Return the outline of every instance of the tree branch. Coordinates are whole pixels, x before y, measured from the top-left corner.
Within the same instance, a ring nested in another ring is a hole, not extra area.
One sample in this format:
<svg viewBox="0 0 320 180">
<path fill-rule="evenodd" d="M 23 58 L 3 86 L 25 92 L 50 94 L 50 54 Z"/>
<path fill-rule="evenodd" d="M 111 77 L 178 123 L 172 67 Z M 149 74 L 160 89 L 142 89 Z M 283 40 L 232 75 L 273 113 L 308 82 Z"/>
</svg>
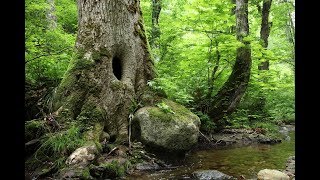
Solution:
<svg viewBox="0 0 320 180">
<path fill-rule="evenodd" d="M 64 51 L 65 50 L 71 48 L 69 47 L 62 49 L 57 52 L 53 53 L 48 52 L 48 54 L 42 54 L 33 58 L 29 60 L 26 60 L 25 63 L 26 64 L 34 60 L 38 59 L 42 57 L 48 56 L 57 55 Z"/>
</svg>

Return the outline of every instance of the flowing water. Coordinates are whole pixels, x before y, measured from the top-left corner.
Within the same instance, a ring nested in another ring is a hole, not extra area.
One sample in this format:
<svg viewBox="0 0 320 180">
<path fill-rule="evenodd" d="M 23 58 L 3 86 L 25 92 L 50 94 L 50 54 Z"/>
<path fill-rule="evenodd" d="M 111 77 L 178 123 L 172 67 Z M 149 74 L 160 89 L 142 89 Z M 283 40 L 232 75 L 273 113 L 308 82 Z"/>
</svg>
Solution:
<svg viewBox="0 0 320 180">
<path fill-rule="evenodd" d="M 173 161 L 173 165 L 178 165 L 178 167 L 172 170 L 165 170 L 149 172 L 145 172 L 134 175 L 130 175 L 125 179 L 139 179 L 143 180 L 154 179 L 160 180 L 171 179 L 192 179 L 192 173 L 197 170 L 217 170 L 229 175 L 239 178 L 240 176 L 244 176 L 247 179 L 256 178 L 256 174 L 261 170 L 266 168 L 271 169 L 277 169 L 281 170 L 285 169 L 285 166 L 287 158 L 295 154 L 295 136 L 294 131 L 291 131 L 288 138 L 281 143 L 273 145 L 259 144 L 247 146 L 246 147 L 228 148 L 205 150 L 198 151 L 186 156 L 183 160 L 176 160 L 177 164 Z M 175 157 L 167 157 L 171 160 L 175 160 Z"/>
</svg>

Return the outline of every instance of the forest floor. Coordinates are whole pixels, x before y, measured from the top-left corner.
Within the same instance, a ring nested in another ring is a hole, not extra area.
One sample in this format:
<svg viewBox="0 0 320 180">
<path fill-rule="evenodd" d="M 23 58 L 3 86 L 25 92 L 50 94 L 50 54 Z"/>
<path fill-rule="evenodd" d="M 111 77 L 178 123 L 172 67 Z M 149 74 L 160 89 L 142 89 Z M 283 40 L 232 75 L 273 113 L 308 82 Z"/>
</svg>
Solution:
<svg viewBox="0 0 320 180">
<path fill-rule="evenodd" d="M 271 136 L 267 134 L 265 130 L 259 128 L 253 129 L 238 129 L 228 128 L 224 129 L 219 132 L 210 134 L 206 134 L 200 133 L 198 143 L 192 150 L 186 153 L 193 153 L 200 150 L 207 150 L 217 148 L 225 148 L 240 147 L 249 145 L 254 144 L 273 144 L 280 143 L 287 138 L 291 138 L 288 135 L 290 131 L 295 131 L 295 125 L 279 125 L 279 133 L 275 134 Z M 128 175 L 138 174 L 144 171 L 156 171 L 177 168 L 166 162 L 165 158 L 163 159 L 163 155 L 156 155 L 151 153 L 147 151 L 141 143 L 137 142 L 132 144 L 132 150 L 126 150 L 118 147 L 117 150 L 112 153 L 109 153 L 111 158 L 117 159 L 121 159 L 119 154 L 128 154 L 125 159 L 130 159 L 136 162 L 133 167 L 127 170 L 126 173 Z M 295 160 L 294 156 L 288 159 L 287 166 L 284 172 L 287 174 L 295 174 Z M 34 172 L 26 172 L 26 175 L 30 177 L 36 177 L 31 174 L 38 174 Z M 48 179 L 46 178 L 41 178 L 37 175 L 38 179 Z M 120 150 L 125 153 L 119 153 Z"/>
</svg>

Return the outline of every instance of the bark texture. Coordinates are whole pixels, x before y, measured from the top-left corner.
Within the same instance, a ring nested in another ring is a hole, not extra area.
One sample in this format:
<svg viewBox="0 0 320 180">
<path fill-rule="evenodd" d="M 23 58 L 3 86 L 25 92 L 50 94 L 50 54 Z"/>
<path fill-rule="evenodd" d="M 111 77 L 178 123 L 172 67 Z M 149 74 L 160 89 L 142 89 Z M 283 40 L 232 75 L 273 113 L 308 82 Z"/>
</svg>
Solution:
<svg viewBox="0 0 320 180">
<path fill-rule="evenodd" d="M 212 94 L 214 87 L 214 83 L 217 78 L 220 74 L 220 73 L 216 75 L 217 72 L 219 67 L 221 55 L 220 56 L 220 52 L 218 48 L 219 43 L 216 38 L 215 40 L 214 38 L 215 46 L 216 59 L 214 67 L 211 73 L 211 77 L 208 73 L 208 79 L 209 77 L 208 84 L 208 88 L 207 99 L 211 99 Z M 211 38 L 209 53 L 209 57 L 211 57 L 212 47 L 213 41 Z"/>
<path fill-rule="evenodd" d="M 208 112 L 208 114 L 213 121 L 218 121 L 226 115 L 231 114 L 235 110 L 247 88 L 250 76 L 251 62 L 251 52 L 250 43 L 243 39 L 249 34 L 248 13 L 248 0 L 236 0 L 236 25 L 237 39 L 244 44 L 237 49 L 236 61 L 234 65 L 233 70 L 231 74 L 226 82 L 216 95 L 212 98 Z"/>
<path fill-rule="evenodd" d="M 272 23 L 270 22 L 269 21 L 269 15 L 272 2 L 272 0 L 263 0 L 262 15 L 261 28 L 260 33 L 260 37 L 263 43 L 263 47 L 266 48 L 268 47 L 268 36 L 269 38 Z"/>
<path fill-rule="evenodd" d="M 48 3 L 50 8 L 48 10 L 47 14 L 47 18 L 49 26 L 48 28 L 51 29 L 55 29 L 57 26 L 57 18 L 55 14 L 55 4 L 54 0 L 47 0 L 47 4 Z"/>
<path fill-rule="evenodd" d="M 269 47 L 268 46 L 268 39 L 269 37 L 272 24 L 272 22 L 269 22 L 269 15 L 272 2 L 272 0 L 263 0 L 263 5 L 261 14 L 262 18 L 261 25 L 260 33 L 260 37 L 262 42 L 262 46 L 265 48 Z M 266 61 L 261 62 L 258 67 L 259 70 L 269 70 L 269 60 L 264 60 Z"/>
<path fill-rule="evenodd" d="M 128 119 L 131 109 L 132 104 L 145 89 L 147 81 L 154 78 L 153 62 L 148 50 L 148 44 L 145 33 L 140 5 L 138 0 L 77 0 L 78 12 L 78 30 L 77 39 L 75 47 L 76 55 L 55 94 L 54 101 L 54 107 L 57 112 L 60 122 L 75 121 L 80 122 L 89 126 L 97 123 L 102 124 L 104 130 L 113 137 L 126 137 L 127 133 Z"/>
</svg>

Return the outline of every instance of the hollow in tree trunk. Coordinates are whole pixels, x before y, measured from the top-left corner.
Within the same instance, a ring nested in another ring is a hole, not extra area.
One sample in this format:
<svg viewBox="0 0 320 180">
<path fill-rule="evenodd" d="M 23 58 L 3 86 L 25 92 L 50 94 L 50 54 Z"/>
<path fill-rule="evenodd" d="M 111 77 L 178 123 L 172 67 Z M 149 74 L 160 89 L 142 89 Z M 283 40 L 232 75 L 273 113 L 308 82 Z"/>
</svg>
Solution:
<svg viewBox="0 0 320 180">
<path fill-rule="evenodd" d="M 78 12 L 78 30 L 75 48 L 76 54 L 54 96 L 54 109 L 57 110 L 59 123 L 63 123 L 73 121 L 78 122 L 87 127 L 94 126 L 98 124 L 112 137 L 124 140 L 127 136 L 128 117 L 132 103 L 144 90 L 148 81 L 154 77 L 153 62 L 148 50 L 148 44 L 145 33 L 140 5 L 138 0 L 124 0 L 120 1 L 110 0 L 99 1 L 95 0 L 77 0 Z"/>
</svg>

